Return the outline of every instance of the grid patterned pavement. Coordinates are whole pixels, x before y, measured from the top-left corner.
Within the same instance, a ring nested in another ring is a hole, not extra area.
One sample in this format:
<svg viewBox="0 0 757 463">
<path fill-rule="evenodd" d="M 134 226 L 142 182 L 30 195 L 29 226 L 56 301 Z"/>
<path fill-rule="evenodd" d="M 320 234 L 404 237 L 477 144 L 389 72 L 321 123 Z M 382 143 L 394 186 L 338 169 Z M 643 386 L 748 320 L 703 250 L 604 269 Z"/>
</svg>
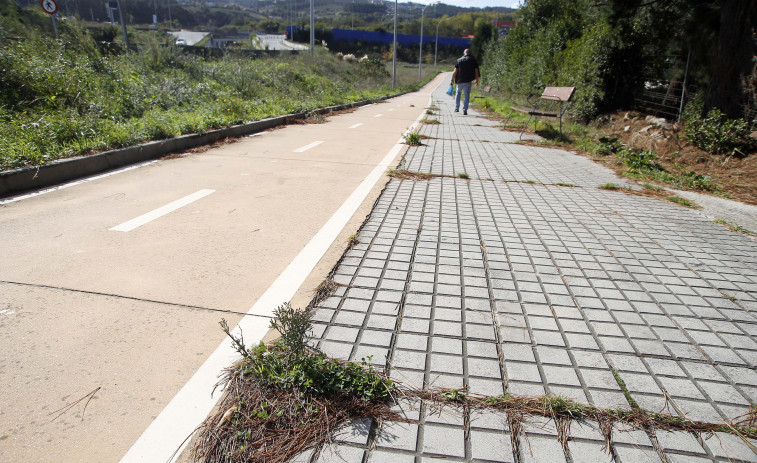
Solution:
<svg viewBox="0 0 757 463">
<path fill-rule="evenodd" d="M 480 117 L 453 115 L 446 95 L 435 95 L 441 124 L 429 127 L 451 140 L 430 140 L 427 145 L 407 151 L 405 169 L 447 175 L 467 172 L 472 179 L 391 180 L 359 234 L 359 244 L 348 251 L 336 270 L 337 292 L 318 307 L 314 326 L 319 348 L 333 357 L 358 361 L 364 358 L 385 369 L 393 379 L 417 388 L 466 388 L 474 394 L 532 396 L 551 393 L 603 408 L 630 408 L 626 393 L 641 407 L 710 422 L 726 422 L 747 412 L 750 404 L 757 403 L 757 247 L 753 240 L 715 225 L 696 212 L 656 200 L 595 188 L 603 183 L 621 183 L 610 171 L 569 152 L 509 144 L 514 134 L 497 129 Z M 412 423 L 356 423 L 335 438 L 340 443 L 302 461 L 393 462 L 666 461 L 757 461 L 752 445 L 728 433 L 704 438 L 681 432 L 614 430 L 610 453 L 597 423 L 561 423 L 527 416 L 523 434 L 509 432 L 512 418 L 503 412 L 439 410 L 425 401 L 398 404 Z M 559 437 L 571 437 L 563 447 Z"/>
</svg>

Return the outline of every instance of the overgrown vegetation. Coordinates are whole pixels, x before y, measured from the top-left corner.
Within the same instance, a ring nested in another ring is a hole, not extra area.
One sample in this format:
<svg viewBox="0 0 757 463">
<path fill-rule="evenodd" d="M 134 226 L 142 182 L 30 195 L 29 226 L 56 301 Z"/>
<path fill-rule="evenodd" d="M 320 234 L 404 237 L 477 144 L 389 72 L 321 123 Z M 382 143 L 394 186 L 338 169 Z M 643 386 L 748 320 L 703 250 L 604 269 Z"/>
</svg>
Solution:
<svg viewBox="0 0 757 463">
<path fill-rule="evenodd" d="M 689 93 L 699 90 L 702 100 L 701 115 L 718 108 L 731 119 L 743 118 L 757 108 L 754 92 L 754 81 L 757 71 L 753 57 L 757 52 L 757 44 L 752 37 L 757 11 L 749 2 L 728 2 L 717 0 L 646 2 L 619 0 L 596 2 L 588 0 L 528 0 L 516 14 L 517 23 L 505 40 L 493 41 L 485 48 L 485 63 L 482 71 L 484 83 L 509 94 L 540 94 L 545 86 L 575 86 L 576 91 L 570 111 L 575 118 L 589 120 L 601 113 L 632 107 L 636 97 L 651 88 L 668 89 L 672 81 L 682 82 L 686 73 Z"/>
<path fill-rule="evenodd" d="M 597 3 L 586 0 L 528 0 L 515 15 L 516 25 L 505 40 L 492 41 L 484 47 L 486 65 L 481 68 L 483 83 L 491 86 L 491 92 L 479 102 L 484 107 L 506 116 L 511 105 L 523 105 L 527 95 L 539 96 L 546 86 L 572 86 L 577 87 L 567 113 L 574 123 L 562 133 L 543 121 L 537 122 L 536 133 L 544 137 L 539 143 L 549 146 L 572 146 L 583 150 L 627 176 L 647 181 L 714 194 L 757 205 L 757 169 L 749 157 L 757 151 L 757 140 L 751 135 L 757 126 L 757 95 L 753 89 L 757 78 L 757 44 L 751 34 L 757 18 L 757 9 L 748 2 L 726 2 L 719 0 L 648 2 L 609 0 Z M 653 117 L 653 122 L 629 110 L 638 106 L 668 121 Z M 522 128 L 526 117 L 514 112 L 510 126 Z M 612 143 L 597 141 L 602 136 L 616 140 Z M 686 90 L 680 91 L 685 79 Z M 653 92 L 655 103 L 649 103 Z"/>
<path fill-rule="evenodd" d="M 255 59 L 227 54 L 223 58 L 202 57 L 185 54 L 182 48 L 166 44 L 158 32 L 141 33 L 134 38 L 139 51 L 119 52 L 101 48 L 90 33 L 76 20 L 59 21 L 60 40 L 56 40 L 42 27 L 37 10 L 21 9 L 9 0 L 0 0 L 8 14 L 0 22 L 0 133 L 0 170 L 39 165 L 56 159 L 212 129 L 283 114 L 303 112 L 326 106 L 386 95 L 393 92 L 389 73 L 370 60 L 365 63 L 340 60 L 321 49 L 314 58 L 306 54 Z M 419 85 L 416 78 L 407 81 L 399 91 Z"/>
<path fill-rule="evenodd" d="M 364 360 L 360 363 L 337 361 L 308 346 L 311 335 L 312 309 L 298 310 L 287 303 L 275 309 L 270 328 L 278 330 L 282 337 L 273 344 L 246 347 L 242 336 L 232 335 L 224 320 L 221 325 L 242 357 L 240 361 L 227 370 L 224 380 L 226 390 L 218 413 L 207 420 L 200 429 L 193 451 L 195 460 L 207 463 L 249 461 L 284 462 L 307 449 L 319 446 L 328 441 L 332 432 L 355 418 L 390 419 L 404 419 L 390 410 L 388 403 L 395 386 L 391 381 L 374 371 L 372 365 Z"/>
<path fill-rule="evenodd" d="M 728 119 L 720 110 L 712 109 L 705 118 L 696 113 L 691 115 L 686 122 L 685 132 L 690 142 L 695 146 L 705 151 L 716 154 L 732 155 L 736 154 L 743 156 L 757 146 L 757 139 L 750 136 L 751 131 L 746 121 L 742 119 Z"/>
<path fill-rule="evenodd" d="M 616 138 L 600 137 L 594 148 L 595 153 L 603 156 L 614 155 L 628 169 L 623 172 L 626 176 L 639 179 L 654 181 L 670 185 L 675 187 L 708 192 L 713 192 L 717 190 L 710 176 L 699 174 L 693 171 L 681 174 L 676 174 L 666 171 L 657 161 L 658 155 L 650 150 L 635 150 L 623 144 Z"/>
<path fill-rule="evenodd" d="M 521 416 L 526 415 L 544 416 L 554 419 L 583 420 L 591 420 L 606 424 L 623 423 L 634 429 L 660 429 L 700 433 L 723 432 L 751 438 L 757 437 L 757 428 L 755 428 L 757 410 L 753 404 L 746 413 L 733 419 L 731 423 L 715 423 L 703 422 L 660 412 L 652 412 L 642 409 L 634 400 L 630 410 L 625 408 L 605 409 L 598 408 L 592 405 L 582 404 L 560 395 L 545 395 L 533 397 L 517 397 L 507 394 L 500 396 L 485 396 L 468 394 L 458 388 L 417 394 L 422 398 L 432 401 L 443 402 L 457 406 L 465 406 L 476 409 L 495 409 Z M 608 426 L 605 438 L 611 443 L 610 430 L 613 426 Z"/>
<path fill-rule="evenodd" d="M 649 184 L 653 183 L 735 199 L 751 204 L 757 204 L 757 166 L 753 161 L 754 139 L 747 136 L 740 145 L 747 155 L 743 156 L 737 150 L 728 155 L 728 149 L 721 149 L 719 154 L 708 152 L 692 145 L 683 130 L 664 120 L 631 111 L 606 115 L 589 124 L 574 122 L 564 126 L 562 135 L 547 121 L 540 121 L 535 132 L 543 138 L 537 141 L 522 141 L 522 143 L 574 149 L 613 169 L 620 174 Z M 492 118 L 503 121 L 510 116 L 506 129 L 521 131 L 526 120 L 518 111 L 511 114 L 510 107 L 513 103 L 500 93 L 488 96 L 475 103 L 488 108 L 484 111 Z"/>
<path fill-rule="evenodd" d="M 405 143 L 412 146 L 418 146 L 422 144 L 420 134 L 416 131 L 412 132 L 409 132 L 406 134 L 404 136 Z"/>
</svg>

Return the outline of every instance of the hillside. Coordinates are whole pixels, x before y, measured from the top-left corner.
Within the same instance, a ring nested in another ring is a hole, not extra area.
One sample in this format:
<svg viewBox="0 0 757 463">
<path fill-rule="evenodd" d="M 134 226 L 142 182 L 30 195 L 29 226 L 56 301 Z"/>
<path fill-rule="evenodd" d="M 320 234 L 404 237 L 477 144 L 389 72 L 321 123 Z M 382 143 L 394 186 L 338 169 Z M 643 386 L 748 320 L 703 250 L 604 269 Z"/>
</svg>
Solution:
<svg viewBox="0 0 757 463">
<path fill-rule="evenodd" d="M 36 8 L 22 8 L 10 0 L 0 0 L 0 134 L 0 170 L 39 165 L 61 158 L 96 152 L 286 114 L 311 111 L 317 108 L 387 95 L 394 92 L 411 90 L 421 84 L 415 70 L 398 76 L 396 88 L 392 89 L 391 77 L 384 64 L 374 58 L 352 63 L 341 59 L 319 47 L 316 54 L 253 57 L 247 53 L 228 52 L 220 56 L 196 56 L 184 48 L 168 44 L 160 31 L 129 30 L 131 48 L 127 50 L 118 44 L 99 42 L 81 22 L 74 18 L 58 21 L 59 40 L 55 39 L 49 17 Z"/>
<path fill-rule="evenodd" d="M 157 2 L 150 0 L 125 0 L 120 3 L 124 13 L 124 19 L 127 25 L 143 25 L 152 24 L 154 14 L 160 24 L 172 27 L 216 29 L 226 27 L 251 28 L 263 27 L 269 32 L 283 32 L 287 24 L 309 24 L 309 0 L 225 0 L 186 2 L 171 0 Z M 343 0 L 319 0 L 315 13 L 317 21 L 327 27 L 364 28 L 371 29 L 393 21 L 394 3 L 389 1 L 380 2 Z M 515 10 L 508 8 L 464 8 L 443 4 L 439 4 L 425 11 L 426 19 L 450 17 L 442 29 L 447 28 L 450 35 L 473 34 L 473 23 L 478 17 L 504 18 Z M 107 9 L 101 0 L 77 0 L 73 2 L 59 1 L 59 10 L 62 17 L 75 16 L 86 21 L 102 23 L 110 20 Z M 420 21 L 420 11 L 423 5 L 419 3 L 406 2 L 398 4 L 398 18 L 402 28 L 419 28 L 413 24 Z M 22 7 L 38 8 L 37 3 L 30 0 L 12 0 Z M 119 21 L 115 0 L 111 0 L 110 5 L 114 12 L 113 19 Z M 405 29 L 402 33 L 418 33 Z"/>
</svg>

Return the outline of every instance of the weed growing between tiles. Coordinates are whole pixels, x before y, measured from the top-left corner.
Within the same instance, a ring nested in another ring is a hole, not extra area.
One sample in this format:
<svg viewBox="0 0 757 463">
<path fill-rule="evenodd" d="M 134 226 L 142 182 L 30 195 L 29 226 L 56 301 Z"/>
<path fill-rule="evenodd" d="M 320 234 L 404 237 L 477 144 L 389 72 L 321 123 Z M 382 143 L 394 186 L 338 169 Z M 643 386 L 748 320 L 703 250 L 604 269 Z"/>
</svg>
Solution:
<svg viewBox="0 0 757 463">
<path fill-rule="evenodd" d="M 405 135 L 404 136 L 405 143 L 412 146 L 418 146 L 422 145 L 421 138 L 420 134 L 416 131 L 412 132 L 410 132 Z"/>
<path fill-rule="evenodd" d="M 608 183 L 597 187 L 600 189 L 612 191 L 619 191 L 629 195 L 647 197 L 666 200 L 673 203 L 689 208 L 697 209 L 701 207 L 697 203 L 675 195 L 671 196 L 667 190 L 647 183 L 642 183 L 643 189 L 635 189 L 627 187 L 622 187 L 612 183 Z"/>
<path fill-rule="evenodd" d="M 440 176 L 428 173 L 422 173 L 414 172 L 402 169 L 391 169 L 386 172 L 390 177 L 402 180 L 412 180 L 416 181 L 429 180 Z"/>
<path fill-rule="evenodd" d="M 609 453 L 613 452 L 613 432 L 616 424 L 621 424 L 625 431 L 638 430 L 653 434 L 657 430 L 686 432 L 695 435 L 711 436 L 715 433 L 730 433 L 739 437 L 757 453 L 757 449 L 746 439 L 757 439 L 757 405 L 751 405 L 748 412 L 734 419 L 729 423 L 712 423 L 697 421 L 668 413 L 647 411 L 643 409 L 627 394 L 631 408 L 601 409 L 591 405 L 581 404 L 559 395 L 545 395 L 533 397 L 518 397 L 507 394 L 500 396 L 485 396 L 466 393 L 464 389 L 444 389 L 425 392 L 415 391 L 411 395 L 428 403 L 435 403 L 438 409 L 447 406 L 460 408 L 468 412 L 472 410 L 497 410 L 503 412 L 509 427 L 512 446 L 516 455 L 522 455 L 522 441 L 527 439 L 523 424 L 528 422 L 528 416 L 538 416 L 548 418 L 554 421 L 558 438 L 567 456 L 570 452 L 568 442 L 570 438 L 570 426 L 573 421 L 595 421 L 605 440 L 605 447 Z M 619 384 L 622 380 L 616 374 Z"/>
<path fill-rule="evenodd" d="M 744 234 L 753 236 L 757 236 L 757 233 L 756 233 L 745 228 L 737 225 L 731 224 L 723 219 L 717 219 L 712 222 L 723 225 L 730 230 L 736 232 Z"/>
<path fill-rule="evenodd" d="M 319 449 L 330 441 L 334 432 L 358 419 L 413 422 L 391 409 L 397 398 L 422 400 L 438 408 L 455 407 L 467 412 L 486 409 L 502 411 L 508 421 L 513 447 L 518 454 L 524 431 L 522 424 L 531 416 L 547 417 L 555 421 L 566 453 L 572 420 L 590 420 L 598 423 L 608 449 L 612 449 L 612 432 L 616 422 L 628 428 L 651 432 L 657 429 L 703 434 L 725 432 L 745 438 L 757 438 L 757 406 L 752 405 L 747 413 L 727 423 L 700 422 L 667 413 L 645 411 L 634 401 L 617 372 L 613 371 L 630 404 L 630 409 L 603 409 L 579 403 L 561 396 L 516 397 L 511 395 L 489 396 L 470 394 L 464 389 L 444 389 L 424 390 L 394 383 L 364 360 L 358 363 L 335 360 L 310 347 L 312 306 L 304 310 L 293 309 L 288 303 L 277 308 L 270 326 L 281 334 L 281 338 L 273 344 L 246 347 L 243 337 L 232 335 L 224 320 L 221 325 L 242 358 L 227 370 L 222 382 L 226 391 L 217 411 L 199 427 L 193 450 L 194 460 L 207 463 L 226 462 L 284 462 L 310 449 Z"/>
<path fill-rule="evenodd" d="M 225 392 L 216 414 L 208 418 L 199 429 L 193 452 L 194 461 L 211 462 L 283 462 L 311 448 L 317 448 L 328 442 L 333 431 L 358 418 L 370 418 L 376 420 L 404 420 L 390 409 L 390 399 L 395 386 L 389 379 L 373 370 L 370 364 L 337 361 L 309 347 L 311 309 L 297 310 L 287 303 L 275 310 L 271 326 L 283 336 L 275 343 L 247 348 L 242 337 L 231 334 L 224 320 L 221 325 L 243 358 L 227 370 L 223 380 Z"/>
</svg>

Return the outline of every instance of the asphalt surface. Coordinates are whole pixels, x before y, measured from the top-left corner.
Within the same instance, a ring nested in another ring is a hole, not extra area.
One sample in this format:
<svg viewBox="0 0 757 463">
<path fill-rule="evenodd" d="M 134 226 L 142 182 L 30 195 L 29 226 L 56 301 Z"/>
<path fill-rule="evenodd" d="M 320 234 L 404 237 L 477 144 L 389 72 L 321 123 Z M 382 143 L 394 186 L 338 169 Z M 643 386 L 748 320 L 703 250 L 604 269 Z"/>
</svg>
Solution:
<svg viewBox="0 0 757 463">
<path fill-rule="evenodd" d="M 362 223 L 386 179 L 383 173 L 405 146 L 398 143 L 404 131 L 418 120 L 430 98 L 422 91 L 333 116 L 318 124 L 293 124 L 211 147 L 205 151 L 181 154 L 31 195 L 4 199 L 0 206 L 0 256 L 0 385 L 0 462 L 89 462 L 126 461 L 166 461 L 207 414 L 213 403 L 211 394 L 219 373 L 235 359 L 218 324 L 223 317 L 232 326 L 245 323 L 245 339 L 254 344 L 266 334 L 271 311 L 288 299 L 297 306 L 307 302 L 342 253 L 347 239 Z M 165 413 L 170 404 L 184 414 L 177 418 Z M 167 427 L 155 427 L 157 418 L 169 416 Z M 269 291 L 285 274 L 282 291 Z M 189 389 L 195 395 L 189 400 L 176 398 Z M 270 293 L 274 298 L 259 308 L 262 297 Z M 135 446 L 146 435 L 151 446 Z M 369 176 L 381 181 L 379 186 L 365 182 Z M 203 384 L 195 380 L 200 371 L 206 372 Z"/>
<path fill-rule="evenodd" d="M 258 39 L 260 40 L 262 48 L 266 50 L 305 50 L 309 49 L 309 46 L 295 43 L 286 40 L 286 35 L 276 34 L 258 34 Z"/>
<path fill-rule="evenodd" d="M 704 214 L 663 201 L 598 188 L 605 183 L 630 184 L 607 169 L 568 151 L 515 144 L 519 133 L 503 131 L 471 109 L 468 116 L 453 112 L 453 101 L 440 86 L 432 95 L 439 124 L 422 125 L 423 146 L 409 148 L 400 166 L 411 171 L 441 175 L 429 180 L 390 180 L 358 237 L 359 244 L 348 251 L 336 271 L 337 292 L 321 304 L 315 316 L 316 345 L 332 357 L 355 361 L 367 358 L 397 381 L 414 388 L 463 388 L 470 393 L 489 396 L 508 394 L 525 397 L 553 394 L 602 408 L 632 408 L 625 392 L 642 408 L 714 423 L 726 423 L 748 412 L 757 399 L 757 243 L 748 236 L 729 231 Z M 403 402 L 399 408 L 414 423 L 356 423 L 336 436 L 334 445 L 301 456 L 298 461 L 327 462 L 682 462 L 757 461 L 756 441 L 722 433 L 701 436 L 679 431 L 612 429 L 613 444 L 608 450 L 598 422 L 572 421 L 568 430 L 549 419 L 526 415 L 524 433 L 513 436 L 509 427 L 512 417 L 503 412 L 468 412 L 447 407 L 441 410 L 421 400 Z"/>
</svg>

